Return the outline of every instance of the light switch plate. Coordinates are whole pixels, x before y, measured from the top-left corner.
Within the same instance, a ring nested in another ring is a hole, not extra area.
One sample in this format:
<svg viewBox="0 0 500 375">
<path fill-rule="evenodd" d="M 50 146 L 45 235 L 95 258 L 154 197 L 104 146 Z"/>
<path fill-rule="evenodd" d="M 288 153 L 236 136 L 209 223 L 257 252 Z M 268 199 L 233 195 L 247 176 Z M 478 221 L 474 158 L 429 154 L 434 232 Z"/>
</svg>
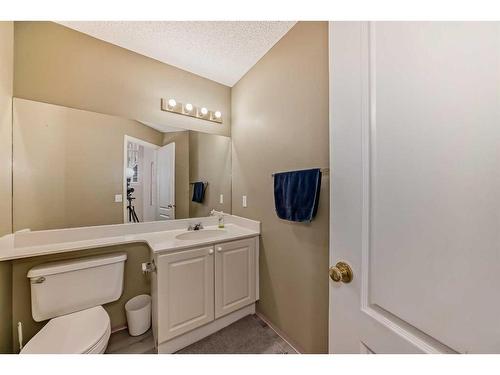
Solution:
<svg viewBox="0 0 500 375">
<path fill-rule="evenodd" d="M 121 194 L 116 194 L 114 200 L 115 203 L 119 203 L 123 201 L 122 196 Z"/>
<path fill-rule="evenodd" d="M 248 196 L 244 195 L 242 197 L 242 205 L 243 207 L 247 207 L 247 197 Z"/>
<path fill-rule="evenodd" d="M 222 204 L 224 203 L 224 199 L 223 194 L 220 194 L 220 196 L 219 203 Z"/>
</svg>

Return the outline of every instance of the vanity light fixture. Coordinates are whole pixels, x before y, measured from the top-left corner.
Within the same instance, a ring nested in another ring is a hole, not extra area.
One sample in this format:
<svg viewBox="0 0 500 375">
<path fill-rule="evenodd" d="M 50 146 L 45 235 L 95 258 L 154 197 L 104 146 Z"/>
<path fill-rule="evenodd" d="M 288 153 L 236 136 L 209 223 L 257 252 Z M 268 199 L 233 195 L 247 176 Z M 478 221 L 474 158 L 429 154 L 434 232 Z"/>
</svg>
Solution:
<svg viewBox="0 0 500 375">
<path fill-rule="evenodd" d="M 212 111 L 204 107 L 197 107 L 190 103 L 183 104 L 176 101 L 175 99 L 171 98 L 167 100 L 162 98 L 161 101 L 161 110 L 164 111 L 178 114 L 193 117 L 200 119 L 218 123 L 223 123 L 222 114 L 220 110 Z"/>
</svg>

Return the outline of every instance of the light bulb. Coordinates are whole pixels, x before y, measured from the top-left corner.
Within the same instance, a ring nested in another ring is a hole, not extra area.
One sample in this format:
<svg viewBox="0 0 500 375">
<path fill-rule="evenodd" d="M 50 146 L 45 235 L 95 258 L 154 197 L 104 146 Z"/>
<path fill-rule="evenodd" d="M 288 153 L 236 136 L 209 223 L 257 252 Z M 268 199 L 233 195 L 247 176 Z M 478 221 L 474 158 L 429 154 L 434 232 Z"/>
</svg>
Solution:
<svg viewBox="0 0 500 375">
<path fill-rule="evenodd" d="M 191 112 L 193 109 L 193 105 L 189 103 L 188 102 L 185 106 L 185 108 L 187 112 Z"/>
<path fill-rule="evenodd" d="M 221 117 L 221 113 L 220 111 L 216 111 L 214 114 L 215 118 L 220 119 Z"/>
<path fill-rule="evenodd" d="M 207 108 L 203 107 L 202 107 L 200 111 L 203 116 L 205 116 L 208 112 Z"/>
<path fill-rule="evenodd" d="M 174 108 L 177 104 L 175 99 L 169 99 L 168 103 L 169 107 Z"/>
</svg>

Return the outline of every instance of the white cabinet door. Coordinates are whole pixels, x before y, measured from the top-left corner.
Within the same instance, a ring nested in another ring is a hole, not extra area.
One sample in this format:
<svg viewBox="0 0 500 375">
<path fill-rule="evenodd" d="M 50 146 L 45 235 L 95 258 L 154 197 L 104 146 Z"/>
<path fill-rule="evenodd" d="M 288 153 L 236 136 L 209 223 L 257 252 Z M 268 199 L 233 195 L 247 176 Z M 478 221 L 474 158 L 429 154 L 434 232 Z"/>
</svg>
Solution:
<svg viewBox="0 0 500 375">
<path fill-rule="evenodd" d="M 256 261 L 255 256 L 256 247 L 254 238 L 220 244 L 216 246 L 215 281 L 215 317 L 218 318 L 229 313 L 255 302 L 256 291 L 255 274 Z"/>
<path fill-rule="evenodd" d="M 214 320 L 214 264 L 213 247 L 210 246 L 158 256 L 157 263 L 158 319 L 158 343 L 163 342 Z"/>
</svg>

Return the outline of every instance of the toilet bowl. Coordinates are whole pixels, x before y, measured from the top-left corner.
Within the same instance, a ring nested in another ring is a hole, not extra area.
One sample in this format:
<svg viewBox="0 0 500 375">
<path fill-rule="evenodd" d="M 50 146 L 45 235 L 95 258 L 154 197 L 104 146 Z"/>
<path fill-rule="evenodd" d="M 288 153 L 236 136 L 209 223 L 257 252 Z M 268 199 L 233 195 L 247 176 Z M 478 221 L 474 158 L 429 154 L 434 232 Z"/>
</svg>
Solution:
<svg viewBox="0 0 500 375">
<path fill-rule="evenodd" d="M 42 321 L 50 319 L 47 323 L 21 350 L 21 354 L 97 354 L 105 352 L 111 333 L 111 324 L 109 316 L 101 304 L 118 300 L 123 290 L 123 278 L 124 264 L 127 257 L 125 253 L 115 253 L 108 255 L 84 258 L 68 261 L 53 262 L 37 266 L 31 269 L 27 275 L 31 282 L 32 314 L 35 321 Z"/>
<path fill-rule="evenodd" d="M 93 354 L 104 353 L 110 336 L 111 331 L 110 320 L 108 315 L 102 307 L 100 306 L 51 319 L 23 348 L 20 354 Z"/>
</svg>

